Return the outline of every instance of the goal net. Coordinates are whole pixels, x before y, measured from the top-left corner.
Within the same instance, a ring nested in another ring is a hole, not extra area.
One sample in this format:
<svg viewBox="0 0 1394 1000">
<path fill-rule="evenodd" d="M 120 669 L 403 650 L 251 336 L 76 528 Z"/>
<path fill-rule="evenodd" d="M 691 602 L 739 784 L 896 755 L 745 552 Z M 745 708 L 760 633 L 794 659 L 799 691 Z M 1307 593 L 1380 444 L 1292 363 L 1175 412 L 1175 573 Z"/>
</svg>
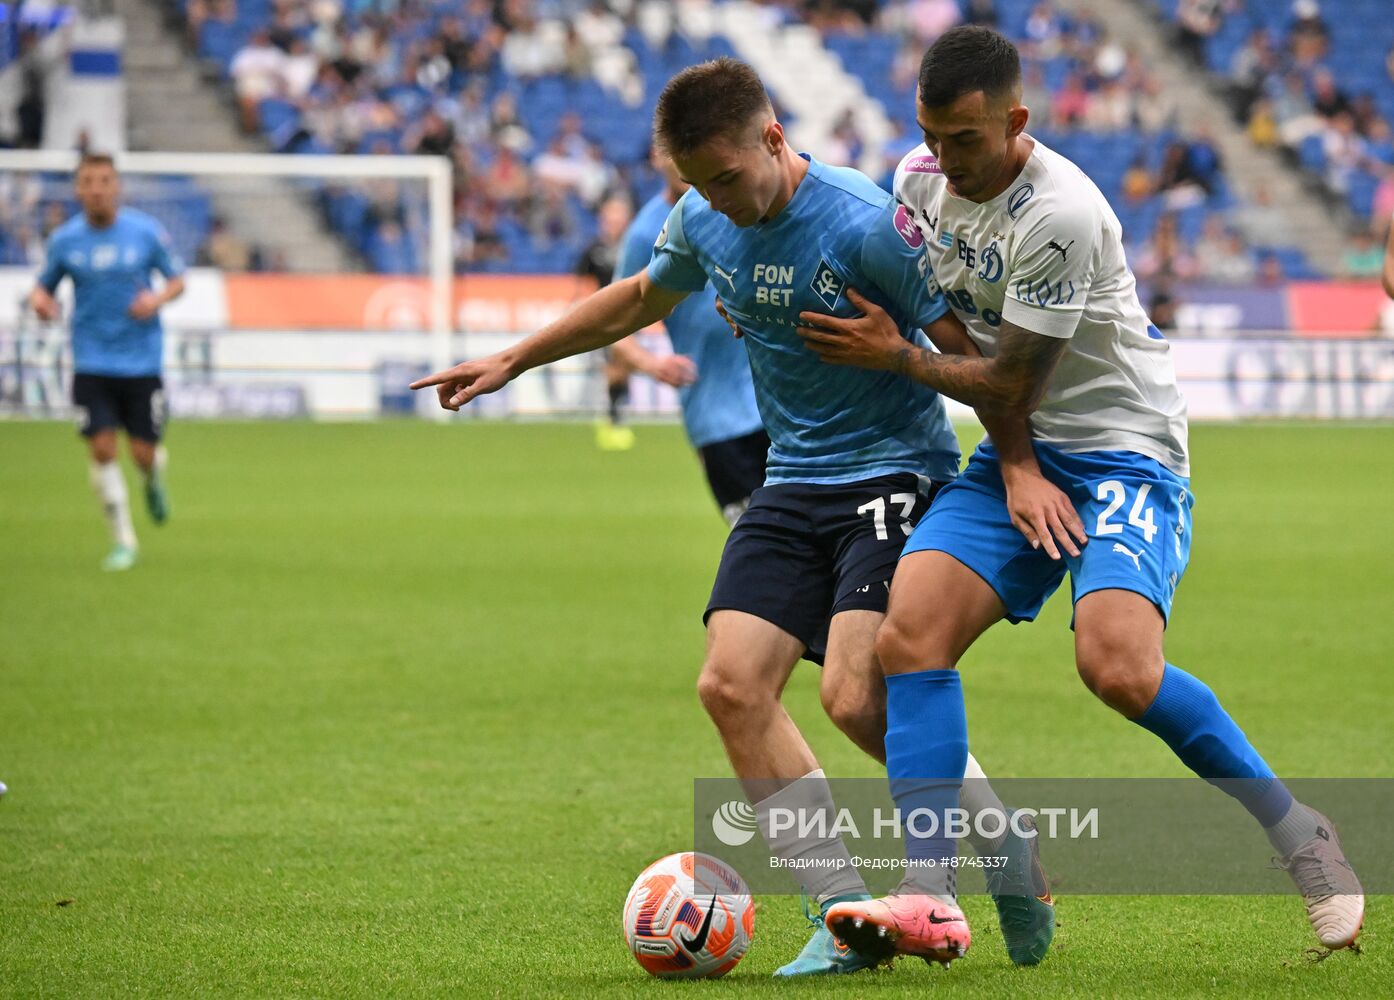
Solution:
<svg viewBox="0 0 1394 1000">
<path fill-rule="evenodd" d="M 175 417 L 368 419 L 399 413 L 443 419 L 532 416 L 588 416 L 600 410 L 603 394 L 596 357 L 573 358 L 531 373 L 453 418 L 437 406 L 432 393 L 410 393 L 406 384 L 425 372 L 500 349 L 556 317 L 591 288 L 573 275 L 565 247 L 551 256 L 554 274 L 502 274 L 495 245 L 479 246 L 468 228 L 456 226 L 450 162 L 438 157 L 130 153 L 117 158 L 125 204 L 158 218 L 188 267 L 186 293 L 164 308 L 166 392 Z M 78 211 L 71 182 L 76 155 L 62 152 L 0 152 L 0 415 L 57 418 L 70 413 L 72 283 L 61 285 L 62 320 L 40 323 L 25 304 L 42 264 L 46 234 Z M 631 408 L 636 414 L 669 415 L 677 409 L 673 390 L 638 379 Z"/>
</svg>

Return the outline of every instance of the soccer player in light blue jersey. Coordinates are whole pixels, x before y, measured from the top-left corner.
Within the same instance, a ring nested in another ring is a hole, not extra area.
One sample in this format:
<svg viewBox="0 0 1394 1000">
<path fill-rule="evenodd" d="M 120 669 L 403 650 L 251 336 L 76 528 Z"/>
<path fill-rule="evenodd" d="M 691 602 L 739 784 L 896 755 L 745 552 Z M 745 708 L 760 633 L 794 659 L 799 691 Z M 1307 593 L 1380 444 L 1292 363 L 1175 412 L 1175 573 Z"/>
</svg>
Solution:
<svg viewBox="0 0 1394 1000">
<path fill-rule="evenodd" d="M 748 506 L 752 493 L 764 483 L 769 440 L 761 421 L 746 351 L 716 311 L 716 294 L 710 285 L 681 301 L 663 321 L 673 352 L 670 356 L 655 355 L 630 337 L 616 343 L 611 352 L 631 368 L 677 388 L 687 437 L 698 453 L 713 496 L 726 522 L 733 525 Z M 673 207 L 688 189 L 670 158 L 655 151 L 653 163 L 665 179 L 665 187 L 641 208 L 623 236 L 614 280 L 629 277 L 648 267 L 655 243 Z"/>
<path fill-rule="evenodd" d="M 790 862 L 822 915 L 839 900 L 865 898 L 865 887 L 840 837 L 777 830 L 769 817 L 784 809 L 835 816 L 829 785 L 804 738 L 780 703 L 780 694 L 801 656 L 822 660 L 820 694 L 829 717 L 865 752 L 884 760 L 885 689 L 873 648 L 897 555 L 935 493 L 958 475 L 959 449 L 938 394 L 896 373 L 824 366 L 796 335 L 800 313 L 815 309 L 850 318 L 868 305 L 852 296 L 856 287 L 892 317 L 904 344 L 977 354 L 929 275 L 923 237 L 888 194 L 855 170 L 829 167 L 791 149 L 755 71 L 732 59 L 722 59 L 683 70 L 664 87 L 655 116 L 655 139 L 692 187 L 669 212 L 647 268 L 590 296 L 565 316 L 512 348 L 420 379 L 412 388 L 435 386 L 442 406 L 453 410 L 537 366 L 612 343 L 667 316 L 686 298 L 713 286 L 743 334 L 761 417 L 771 440 L 765 481 L 728 538 L 705 617 L 708 649 L 697 687 L 774 856 Z M 1010 901 L 997 903 L 1010 954 L 1021 963 L 1040 961 L 1053 933 L 1053 914 L 1030 845 L 1016 835 L 999 849 L 1021 873 Z M 1036 508 L 1023 516 L 1046 551 L 1077 553 L 1070 531 L 1084 537 L 1067 497 L 1036 472 Z M 875 963 L 837 945 L 819 921 L 811 941 L 780 975 L 847 973 Z M 992 422 L 1008 464 L 1024 459 L 1035 469 L 1026 422 Z M 825 624 L 829 632 L 824 655 L 815 647 Z M 970 758 L 960 773 L 982 774 Z"/>
<path fill-rule="evenodd" d="M 163 479 L 166 457 L 161 441 L 166 413 L 162 381 L 163 333 L 158 310 L 184 291 L 183 266 L 161 224 L 144 213 L 120 206 L 120 183 L 112 158 L 87 153 L 76 168 L 75 189 L 81 212 L 53 232 L 48 241 L 46 262 L 29 300 L 38 317 L 52 323 L 61 317 L 54 293 L 65 276 L 73 281 L 75 305 L 71 323 L 74 360 L 73 400 L 81 415 L 80 433 L 89 443 L 91 484 L 102 504 L 114 545 L 102 564 L 107 570 L 125 570 L 135 564 L 138 544 L 131 518 L 125 480 L 117 460 L 117 428 L 125 428 L 131 453 L 144 478 L 147 509 L 157 525 L 168 519 L 169 507 Z M 166 279 L 160 291 L 151 287 L 151 276 L 156 271 Z"/>
<path fill-rule="evenodd" d="M 1027 134 L 1018 53 L 1009 41 L 990 29 L 965 25 L 943 34 L 921 63 L 917 112 L 926 143 L 906 156 L 896 174 L 895 193 L 924 236 L 937 279 L 983 356 L 947 358 L 904 343 L 894 316 L 869 302 L 862 317 L 846 320 L 813 309 L 800 332 L 828 362 L 899 373 L 980 409 L 1031 419 L 1040 468 L 1077 505 L 1091 536 L 1082 551 L 1055 562 L 1026 546 L 1015 524 L 1023 493 L 1037 489 L 1002 462 L 1000 441 L 985 442 L 912 533 L 895 576 L 888 614 L 875 643 L 888 685 L 887 775 L 902 816 L 920 808 L 941 817 L 953 806 L 969 741 L 957 663 L 979 636 L 998 622 L 1031 620 L 1070 573 L 1076 671 L 1101 701 L 1165 743 L 1183 764 L 1236 799 L 1261 826 L 1300 893 L 1317 938 L 1329 950 L 1353 946 L 1363 921 L 1364 895 L 1329 819 L 1295 799 L 1203 681 L 1165 660 L 1163 641 L 1175 592 L 1189 561 L 1193 523 L 1186 413 L 1165 339 L 1144 313 L 1125 257 L 1119 221 L 1094 183 L 1075 165 Z M 909 873 L 897 892 L 881 900 L 848 902 L 831 908 L 826 921 L 842 941 L 870 958 L 899 951 L 946 962 L 963 954 L 971 936 L 945 865 L 955 847 L 945 836 L 906 836 Z"/>
</svg>

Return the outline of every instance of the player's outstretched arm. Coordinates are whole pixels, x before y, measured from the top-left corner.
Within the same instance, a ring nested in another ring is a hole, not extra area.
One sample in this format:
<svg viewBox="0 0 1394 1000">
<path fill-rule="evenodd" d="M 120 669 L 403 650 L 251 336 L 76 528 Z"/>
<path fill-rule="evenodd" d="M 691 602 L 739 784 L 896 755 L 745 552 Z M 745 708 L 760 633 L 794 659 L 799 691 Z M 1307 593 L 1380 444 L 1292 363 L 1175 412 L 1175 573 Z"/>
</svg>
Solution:
<svg viewBox="0 0 1394 1000">
<path fill-rule="evenodd" d="M 901 336 L 894 320 L 881 308 L 851 288 L 847 295 L 864 315 L 850 319 L 806 312 L 800 314 L 799 337 L 827 363 L 895 371 L 979 410 L 1021 416 L 1028 415 L 1040 404 L 1057 362 L 1066 350 L 1067 339 L 1036 334 L 1003 320 L 1000 327 L 998 354 L 992 358 L 942 354 L 910 344 Z"/>
<path fill-rule="evenodd" d="M 614 283 L 588 296 L 562 317 L 514 346 L 481 359 L 462 363 L 411 383 L 412 390 L 435 386 L 441 407 L 455 411 L 477 396 L 497 391 L 517 376 L 533 368 L 614 343 L 624 337 L 665 318 L 688 293 L 667 289 L 652 282 L 644 270 L 633 276 Z"/>
<path fill-rule="evenodd" d="M 1006 490 L 1008 510 L 1014 525 L 1034 548 L 1043 548 L 1052 559 L 1059 560 L 1062 547 L 1071 556 L 1079 556 L 1079 547 L 1087 543 L 1087 534 L 1069 497 L 1044 476 L 1036 459 L 1028 416 L 996 414 L 988 410 L 974 410 L 996 448 Z M 982 357 L 981 352 L 956 315 L 949 311 L 923 329 L 941 354 L 955 354 L 968 357 Z"/>
</svg>

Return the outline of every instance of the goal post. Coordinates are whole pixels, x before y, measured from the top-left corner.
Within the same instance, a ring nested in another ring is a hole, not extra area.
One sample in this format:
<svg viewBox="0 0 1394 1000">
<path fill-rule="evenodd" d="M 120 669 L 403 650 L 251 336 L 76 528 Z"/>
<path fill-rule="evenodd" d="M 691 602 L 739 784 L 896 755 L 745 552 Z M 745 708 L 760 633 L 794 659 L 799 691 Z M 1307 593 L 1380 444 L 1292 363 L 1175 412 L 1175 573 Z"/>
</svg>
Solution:
<svg viewBox="0 0 1394 1000">
<path fill-rule="evenodd" d="M 425 247 L 413 278 L 426 280 L 428 306 L 422 332 L 429 336 L 429 362 L 437 368 L 452 364 L 454 255 L 452 171 L 449 159 L 433 156 L 248 154 L 224 153 L 126 152 L 113 155 L 128 193 L 145 178 L 184 179 L 204 189 L 201 196 L 216 206 L 220 189 L 225 203 L 240 196 L 227 193 L 238 185 L 264 203 L 268 196 L 280 197 L 279 205 L 293 207 L 307 218 L 316 216 L 306 190 L 317 185 L 348 184 L 363 185 L 386 181 L 410 182 L 419 204 L 411 209 L 423 224 Z M 47 207 L 60 200 L 54 193 L 63 190 L 79 160 L 79 153 L 59 150 L 0 150 L 0 184 L 6 197 L 16 198 L 16 189 L 38 177 L 47 179 L 40 195 Z M 274 244 L 278 222 L 274 207 L 262 204 L 260 226 Z M 343 255 L 343 236 L 330 229 L 315 228 L 314 237 Z M 11 226 L 23 213 L 22 207 L 0 204 L 0 214 Z M 37 273 L 38 262 L 33 251 L 21 265 L 11 253 L 10 265 Z M 352 270 L 365 270 L 350 249 L 346 256 Z M 29 241 L 36 246 L 42 236 L 30 226 Z M 68 197 L 62 200 L 65 213 L 75 210 Z M 288 270 L 306 270 L 291 257 Z M 141 206 L 141 198 L 127 198 L 127 202 Z"/>
</svg>

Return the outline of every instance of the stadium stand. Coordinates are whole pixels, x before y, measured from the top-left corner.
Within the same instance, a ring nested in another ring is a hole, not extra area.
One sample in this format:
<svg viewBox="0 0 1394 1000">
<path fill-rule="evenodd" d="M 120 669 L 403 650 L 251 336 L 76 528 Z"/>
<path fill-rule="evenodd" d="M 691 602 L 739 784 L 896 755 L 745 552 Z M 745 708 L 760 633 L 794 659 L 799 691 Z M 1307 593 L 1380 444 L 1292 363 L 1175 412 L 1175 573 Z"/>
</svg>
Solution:
<svg viewBox="0 0 1394 1000">
<path fill-rule="evenodd" d="M 1387 0 L 1297 0 L 1291 4 L 1258 0 L 1165 0 L 1159 5 L 1174 22 L 1186 49 L 1227 85 L 1237 115 L 1257 144 L 1287 147 L 1296 162 L 1347 204 L 1356 217 L 1383 231 L 1394 208 L 1394 142 L 1390 122 L 1394 120 L 1394 23 Z"/>
<path fill-rule="evenodd" d="M 695 61 L 737 51 L 719 29 L 697 32 L 660 0 L 624 7 L 615 0 L 472 0 L 452 5 L 325 0 L 160 0 L 185 27 L 189 43 L 234 98 L 241 127 L 277 151 L 303 153 L 423 153 L 450 157 L 455 174 L 455 256 L 457 272 L 568 273 L 596 232 L 595 209 L 615 191 L 638 203 L 656 183 L 647 161 L 650 120 L 657 95 L 671 74 Z M 993 24 L 1018 41 L 1026 58 L 1027 103 L 1034 109 L 1032 132 L 1088 169 L 1120 215 L 1140 277 L 1245 281 L 1267 275 L 1315 275 L 1299 248 L 1245 245 L 1228 222 L 1232 213 L 1249 209 L 1234 197 L 1214 143 L 1204 133 L 1179 134 L 1171 100 L 1148 69 L 1094 17 L 1035 0 L 927 0 L 849 3 L 771 4 L 772 31 L 799 21 L 817 28 L 823 44 L 890 119 L 894 133 L 876 158 L 884 185 L 902 153 L 919 141 L 912 110 L 919 54 L 940 31 L 965 19 Z M 376 273 L 414 273 L 424 267 L 422 207 L 388 180 L 368 188 L 322 185 L 313 193 L 330 225 Z M 67 196 L 63 178 L 41 178 L 34 206 L 1 221 L 0 252 L 8 262 L 29 261 L 56 214 L 46 206 Z M 178 244 L 192 258 L 211 259 L 212 210 L 191 184 L 160 189 L 141 193 L 180 206 Z M 858 115 L 849 106 L 814 152 L 830 162 L 867 163 Z M 1205 41 L 1217 66 L 1234 55 L 1225 45 L 1248 37 L 1237 4 L 1226 4 L 1217 30 Z M 1352 172 L 1351 200 L 1374 201 L 1372 176 Z M 231 252 L 222 257 L 258 266 L 262 255 Z M 1161 0 L 1179 17 L 1189 1 Z M 1353 8 L 1379 0 L 1347 0 Z"/>
</svg>

